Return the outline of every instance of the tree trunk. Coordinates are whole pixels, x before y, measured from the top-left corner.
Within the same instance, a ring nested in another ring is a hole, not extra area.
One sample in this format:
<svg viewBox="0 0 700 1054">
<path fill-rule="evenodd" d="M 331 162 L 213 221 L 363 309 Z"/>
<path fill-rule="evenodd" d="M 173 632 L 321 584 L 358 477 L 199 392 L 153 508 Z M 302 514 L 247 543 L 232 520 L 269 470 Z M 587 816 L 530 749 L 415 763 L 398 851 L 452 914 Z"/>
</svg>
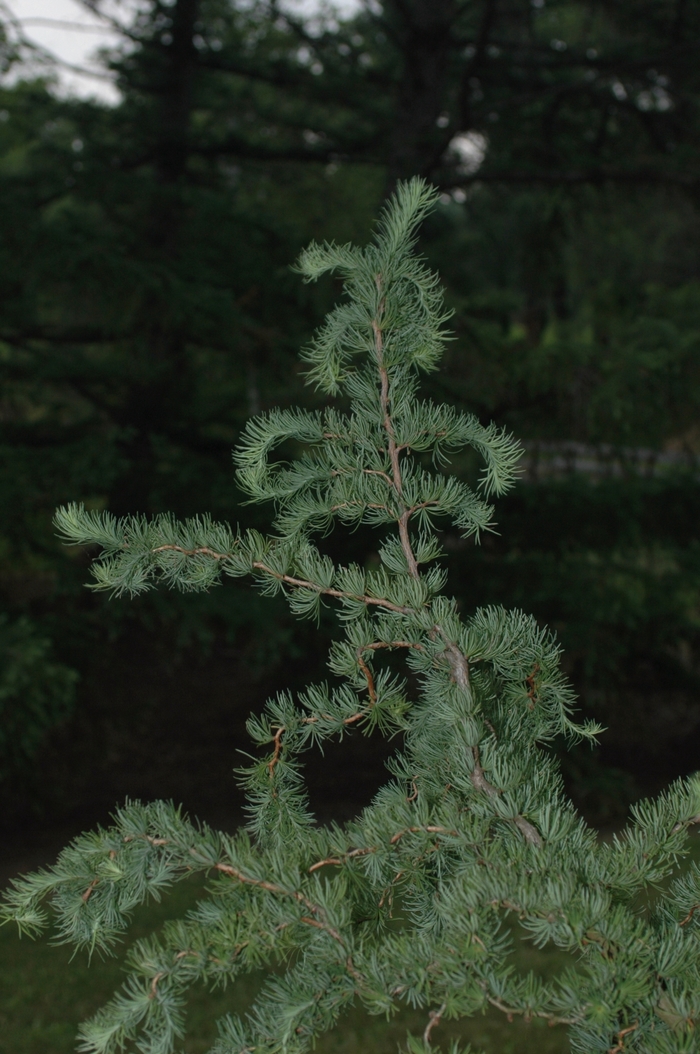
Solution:
<svg viewBox="0 0 700 1054">
<path fill-rule="evenodd" d="M 147 255 L 151 264 L 165 279 L 143 297 L 141 331 L 145 337 L 130 350 L 134 359 L 133 378 L 120 416 L 129 433 L 121 449 L 128 466 L 110 498 L 114 512 L 154 512 L 153 493 L 157 475 L 157 455 L 152 442 L 157 435 L 173 431 L 180 422 L 182 408 L 189 400 L 193 380 L 186 355 L 187 325 L 180 319 L 177 298 L 178 278 L 176 272 L 181 249 L 181 236 L 186 205 L 183 193 L 186 183 L 194 84 L 197 62 L 194 38 L 201 0 L 177 0 L 172 8 L 163 8 L 171 23 L 152 51 L 154 90 L 160 98 L 154 145 L 154 177 L 149 204 L 146 233 Z M 160 13 L 161 4 L 156 0 L 152 15 Z"/>
<path fill-rule="evenodd" d="M 386 15 L 400 44 L 403 60 L 403 65 L 397 98 L 394 126 L 390 137 L 387 178 L 390 192 L 398 180 L 415 175 L 429 176 L 443 154 L 451 133 L 438 125 L 439 118 L 448 108 L 449 85 L 457 44 L 453 36 L 453 28 L 460 11 L 459 3 L 453 0 L 387 0 Z"/>
</svg>

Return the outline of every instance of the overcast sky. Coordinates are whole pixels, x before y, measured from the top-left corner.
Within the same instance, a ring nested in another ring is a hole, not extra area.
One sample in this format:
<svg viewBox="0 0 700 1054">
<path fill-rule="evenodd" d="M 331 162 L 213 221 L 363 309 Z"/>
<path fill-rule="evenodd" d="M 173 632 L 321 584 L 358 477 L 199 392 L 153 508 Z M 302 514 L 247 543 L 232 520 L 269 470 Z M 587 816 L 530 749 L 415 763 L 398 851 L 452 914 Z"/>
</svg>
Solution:
<svg viewBox="0 0 700 1054">
<path fill-rule="evenodd" d="M 0 0 L 0 12 L 16 21 L 25 38 L 40 46 L 61 61 L 58 71 L 61 90 L 82 96 L 96 96 L 108 102 L 116 102 L 118 95 L 108 76 L 95 60 L 94 55 L 98 48 L 115 44 L 118 38 L 104 22 L 91 14 L 79 0 Z M 319 0 L 286 0 L 286 4 L 293 10 L 313 11 L 319 7 Z M 123 17 L 130 0 L 105 0 L 103 8 Z M 333 6 L 348 14 L 359 6 L 361 0 L 335 0 Z"/>
<path fill-rule="evenodd" d="M 64 66 L 58 68 L 61 90 L 83 96 L 97 96 L 113 103 L 117 98 L 116 90 L 92 57 L 97 49 L 116 42 L 116 35 L 111 33 L 103 21 L 92 16 L 78 0 L 4 0 L 2 6 L 20 25 L 23 36 L 35 43 L 63 62 L 95 74 L 91 76 L 73 71 Z"/>
</svg>

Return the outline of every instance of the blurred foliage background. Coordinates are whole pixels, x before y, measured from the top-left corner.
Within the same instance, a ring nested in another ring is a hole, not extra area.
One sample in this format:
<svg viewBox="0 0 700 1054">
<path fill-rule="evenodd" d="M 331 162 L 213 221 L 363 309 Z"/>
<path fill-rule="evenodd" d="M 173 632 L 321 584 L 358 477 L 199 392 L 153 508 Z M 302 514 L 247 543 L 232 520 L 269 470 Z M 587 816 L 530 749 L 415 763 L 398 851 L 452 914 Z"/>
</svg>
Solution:
<svg viewBox="0 0 700 1054">
<path fill-rule="evenodd" d="M 317 405 L 300 374 L 297 355 L 339 292 L 333 282 L 305 288 L 288 267 L 310 238 L 364 241 L 382 200 L 400 178 L 418 173 L 441 186 L 443 204 L 423 229 L 422 250 L 444 278 L 456 336 L 441 372 L 426 379 L 427 392 L 513 429 L 526 445 L 524 480 L 499 509 L 500 533 L 477 546 L 445 535 L 453 590 L 465 607 L 494 602 L 525 608 L 557 631 L 583 710 L 607 725 L 599 751 L 578 750 L 564 759 L 568 787 L 582 810 L 600 825 L 620 822 L 629 801 L 698 766 L 700 731 L 700 72 L 700 3 L 696 0 L 365 0 L 350 13 L 324 8 L 302 16 L 279 0 L 140 0 L 120 5 L 84 0 L 85 7 L 119 27 L 121 43 L 102 57 L 119 81 L 117 106 L 63 96 L 50 76 L 27 76 L 14 27 L 6 23 L 0 43 L 0 688 L 0 820 L 8 834 L 96 822 L 124 797 L 172 797 L 213 823 L 235 818 L 241 802 L 231 772 L 247 742 L 244 720 L 272 691 L 320 677 L 332 624 L 295 623 L 283 606 L 232 583 L 203 597 L 164 593 L 114 602 L 85 590 L 90 553 L 60 547 L 50 523 L 55 505 L 71 500 L 116 512 L 210 514 L 265 529 L 270 511 L 241 505 L 229 454 L 248 415 L 276 405 Z M 308 762 L 312 794 L 320 812 L 342 817 L 369 799 L 382 778 L 383 746 L 349 740 L 337 753 Z M 358 531 L 326 542 L 339 559 L 373 559 L 373 536 Z M 454 470 L 469 477 L 477 466 L 456 460 Z"/>
</svg>

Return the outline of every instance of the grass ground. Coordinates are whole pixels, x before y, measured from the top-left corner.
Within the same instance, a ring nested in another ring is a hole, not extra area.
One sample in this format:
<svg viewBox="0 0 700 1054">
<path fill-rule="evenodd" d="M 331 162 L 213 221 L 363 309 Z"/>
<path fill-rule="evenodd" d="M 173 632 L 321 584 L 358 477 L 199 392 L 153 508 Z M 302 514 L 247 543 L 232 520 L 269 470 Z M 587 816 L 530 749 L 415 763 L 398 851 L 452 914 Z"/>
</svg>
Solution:
<svg viewBox="0 0 700 1054">
<path fill-rule="evenodd" d="M 76 1049 L 75 1035 L 78 1023 L 93 1014 L 122 982 L 121 956 L 87 964 L 83 954 L 71 959 L 71 950 L 64 946 L 52 946 L 49 939 L 18 941 L 16 931 L 7 926 L 0 930 L 0 1054 L 68 1054 Z M 510 1023 L 496 1010 L 462 1023 L 443 1023 L 432 1038 L 444 1044 L 454 1037 L 473 1044 L 474 1048 L 506 1054 L 562 1054 L 569 1049 L 564 1027 L 550 1028 L 540 1021 L 527 1024 L 517 1020 Z M 345 1016 L 340 1026 L 321 1040 L 315 1049 L 320 1054 L 393 1054 L 408 1031 L 422 1032 L 426 1022 L 425 1012 L 404 1011 L 389 1022 L 354 1011 Z M 225 991 L 208 992 L 203 989 L 194 992 L 188 1007 L 188 1038 L 182 1049 L 187 1054 L 205 1054 L 216 1036 L 215 1020 L 224 1014 L 244 1007 L 253 999 L 261 978 L 249 977 Z M 180 916 L 201 895 L 201 883 L 177 884 L 167 898 L 136 913 L 129 935 L 130 939 L 146 935 L 168 918 Z M 549 977 L 571 962 L 570 957 L 554 949 L 539 950 L 524 942 L 518 948 L 516 966 Z M 694 837 L 692 857 L 700 861 L 700 838 Z"/>
</svg>

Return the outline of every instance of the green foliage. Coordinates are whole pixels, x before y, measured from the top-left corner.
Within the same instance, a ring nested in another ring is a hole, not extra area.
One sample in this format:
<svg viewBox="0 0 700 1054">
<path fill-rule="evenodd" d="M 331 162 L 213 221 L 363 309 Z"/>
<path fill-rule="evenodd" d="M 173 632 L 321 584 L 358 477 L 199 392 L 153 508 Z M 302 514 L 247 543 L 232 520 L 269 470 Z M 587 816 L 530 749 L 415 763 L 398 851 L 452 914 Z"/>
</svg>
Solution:
<svg viewBox="0 0 700 1054">
<path fill-rule="evenodd" d="M 444 317 L 434 277 L 414 255 L 415 226 L 434 201 L 434 192 L 415 180 L 398 188 L 368 249 L 312 246 L 298 266 L 310 278 L 338 265 L 345 273 L 348 300 L 311 348 L 312 378 L 350 397 L 350 412 L 264 414 L 249 426 L 237 454 L 242 484 L 254 500 L 275 501 L 277 534 L 232 530 L 203 517 L 179 523 L 169 516 L 118 519 L 73 505 L 58 511 L 57 523 L 67 541 L 103 547 L 93 567 L 97 588 L 136 593 L 160 581 L 187 591 L 207 589 L 223 576 L 251 575 L 263 592 L 283 592 L 296 615 L 314 614 L 322 602 L 336 605 L 342 631 L 328 662 L 341 685 L 313 684 L 296 696 L 282 692 L 248 723 L 252 740 L 267 753 L 242 772 L 250 816 L 247 828 L 232 836 L 190 821 L 169 803 L 126 803 L 110 827 L 78 837 L 53 867 L 17 881 L 3 903 L 4 916 L 32 935 L 46 927 L 45 897 L 51 897 L 60 939 L 91 952 L 111 950 L 137 905 L 193 873 L 209 876 L 208 894 L 190 913 L 132 947 L 124 989 L 81 1029 L 81 1050 L 106 1054 L 132 1044 L 152 1054 L 168 1054 L 185 1033 L 184 1000 L 191 984 L 224 985 L 260 967 L 274 967 L 248 1015 L 222 1018 L 215 1054 L 302 1054 L 354 1004 L 388 1017 L 404 1004 L 425 1011 L 425 1032 L 408 1040 L 411 1053 L 433 1050 L 438 1024 L 494 1007 L 502 1013 L 566 1024 L 575 1051 L 635 1050 L 657 1054 L 697 1050 L 700 870 L 694 868 L 668 888 L 645 915 L 638 910 L 639 896 L 671 876 L 687 849 L 688 827 L 700 821 L 700 777 L 679 780 L 657 799 L 640 803 L 623 835 L 601 845 L 565 797 L 557 765 L 548 747 L 556 737 L 595 739 L 599 726 L 572 720 L 574 696 L 561 670 L 558 644 L 527 613 L 491 606 L 464 617 L 444 590 L 444 575 L 429 564 L 440 556 L 432 518 L 469 536 L 492 523 L 484 495 L 504 493 L 513 483 L 518 445 L 505 433 L 416 399 L 416 373 L 434 366 Z M 360 815 L 346 825 L 317 826 L 309 808 L 300 764 L 305 750 L 356 729 L 398 736 L 399 746 L 389 764 L 392 777 Z M 333 522 L 379 526 L 384 537 L 378 570 L 336 563 L 311 540 Z M 577 955 L 577 966 L 550 980 L 513 969 L 513 916 L 536 947 L 552 946 Z M 426 454 L 439 463 L 468 443 L 487 461 L 476 492 L 452 485 L 448 474 L 422 466 Z M 268 461 L 275 444 L 292 437 L 308 445 L 308 455 L 291 467 Z M 405 656 L 407 677 L 382 658 Z"/>
<path fill-rule="evenodd" d="M 0 928 L 0 1051 L 4 1054 L 75 1054 L 75 1035 L 80 1021 L 92 1016 L 122 982 L 126 948 L 116 947 L 114 957 L 72 955 L 69 947 L 52 944 L 49 938 L 18 941 L 13 928 Z M 517 1018 L 511 1023 L 493 1007 L 486 1015 L 441 1024 L 440 1037 L 471 1042 L 475 1049 L 497 1049 L 503 1054 L 561 1054 L 569 1047 L 563 1025 L 551 1028 L 539 1020 L 528 1024 Z M 406 1007 L 389 1020 L 365 1014 L 359 1006 L 345 1013 L 336 1028 L 319 1038 L 315 1049 L 321 1054 L 393 1054 L 409 1032 L 423 1032 L 424 1012 Z M 189 989 L 186 1008 L 187 1034 L 178 1049 L 187 1054 L 205 1054 L 217 1038 L 216 1020 L 229 1012 L 244 1013 L 254 1000 L 266 978 L 264 969 L 237 977 L 235 987 L 208 989 L 200 985 Z M 199 875 L 174 885 L 160 903 L 151 902 L 135 910 L 129 929 L 130 940 L 149 936 L 167 920 L 183 916 L 202 898 L 206 879 Z M 569 963 L 570 955 L 553 948 L 541 950 L 517 938 L 514 943 L 518 966 L 548 976 Z"/>
<path fill-rule="evenodd" d="M 68 716 L 74 703 L 75 687 L 79 676 L 76 671 L 52 660 L 50 642 L 37 633 L 36 627 L 25 617 L 11 623 L 6 615 L 0 614 L 0 777 L 4 778 L 19 768 L 25 767 L 35 754 L 46 730 Z"/>
</svg>

